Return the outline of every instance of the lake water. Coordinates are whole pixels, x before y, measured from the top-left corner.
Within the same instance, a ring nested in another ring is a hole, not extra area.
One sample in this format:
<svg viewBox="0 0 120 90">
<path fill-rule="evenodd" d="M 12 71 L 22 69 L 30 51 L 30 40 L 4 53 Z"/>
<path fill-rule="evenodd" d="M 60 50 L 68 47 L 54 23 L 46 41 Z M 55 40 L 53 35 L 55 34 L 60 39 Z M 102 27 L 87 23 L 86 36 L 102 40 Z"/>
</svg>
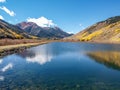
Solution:
<svg viewBox="0 0 120 90">
<path fill-rule="evenodd" d="M 18 53 L 6 56 L 0 59 L 0 90 L 120 90 L 120 45 L 104 44 L 97 44 L 81 43 L 57 42 L 55 43 L 51 43 L 30 48 L 21 53 Z"/>
</svg>

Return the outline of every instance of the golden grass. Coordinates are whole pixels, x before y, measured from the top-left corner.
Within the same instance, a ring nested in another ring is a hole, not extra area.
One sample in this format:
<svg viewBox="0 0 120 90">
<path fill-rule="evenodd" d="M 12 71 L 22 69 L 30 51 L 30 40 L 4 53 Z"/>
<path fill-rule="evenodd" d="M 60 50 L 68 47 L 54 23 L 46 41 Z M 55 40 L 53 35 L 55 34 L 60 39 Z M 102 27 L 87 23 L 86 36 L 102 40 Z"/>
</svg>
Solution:
<svg viewBox="0 0 120 90">
<path fill-rule="evenodd" d="M 16 33 L 9 29 L 7 30 L 14 36 L 16 37 L 14 38 L 21 39 L 24 37 L 22 36 L 21 35 Z"/>
<path fill-rule="evenodd" d="M 46 40 L 42 40 L 32 39 L 0 39 L 0 46 L 11 45 L 21 44 L 32 43 L 38 43 L 43 41 L 47 41 Z"/>
<path fill-rule="evenodd" d="M 101 30 L 97 31 L 96 31 L 84 37 L 80 38 L 80 41 L 88 41 L 97 36 L 103 33 L 103 31 Z"/>
<path fill-rule="evenodd" d="M 89 34 L 90 31 L 81 32 L 80 34 L 75 35 L 75 39 L 78 39 L 80 41 L 92 41 L 101 40 L 106 41 L 104 40 L 109 41 L 115 42 L 113 41 L 118 42 L 120 41 L 120 21 L 109 25 L 107 25 L 107 26 L 102 28 L 95 31 L 93 31 L 90 33 Z"/>
<path fill-rule="evenodd" d="M 1 46 L 0 45 L 0 50 L 4 50 L 7 49 L 20 47 L 27 46 L 38 45 L 40 43 L 30 43 L 26 44 L 23 44 L 13 45 Z"/>
<path fill-rule="evenodd" d="M 115 30 L 116 33 L 120 33 L 120 28 L 119 28 Z"/>
</svg>

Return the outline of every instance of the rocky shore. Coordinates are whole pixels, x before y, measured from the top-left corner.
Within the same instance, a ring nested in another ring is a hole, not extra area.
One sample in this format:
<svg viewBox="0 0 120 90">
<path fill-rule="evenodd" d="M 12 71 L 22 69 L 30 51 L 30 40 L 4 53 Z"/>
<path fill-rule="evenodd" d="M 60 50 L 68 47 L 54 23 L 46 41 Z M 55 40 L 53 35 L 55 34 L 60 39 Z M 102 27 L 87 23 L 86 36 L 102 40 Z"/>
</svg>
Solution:
<svg viewBox="0 0 120 90">
<path fill-rule="evenodd" d="M 25 49 L 35 46 L 47 43 L 49 42 L 41 42 L 39 43 L 32 43 L 24 44 L 14 45 L 0 46 L 0 57 L 1 57 L 11 54 L 24 51 Z"/>
</svg>

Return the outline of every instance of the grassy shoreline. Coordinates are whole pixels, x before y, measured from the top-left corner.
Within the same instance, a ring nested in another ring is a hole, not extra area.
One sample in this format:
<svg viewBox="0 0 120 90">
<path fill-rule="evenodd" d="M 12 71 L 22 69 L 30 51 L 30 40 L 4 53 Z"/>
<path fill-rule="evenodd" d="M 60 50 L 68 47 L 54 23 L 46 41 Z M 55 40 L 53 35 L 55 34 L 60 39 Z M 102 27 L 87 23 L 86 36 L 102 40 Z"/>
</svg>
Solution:
<svg viewBox="0 0 120 90">
<path fill-rule="evenodd" d="M 73 40 L 60 40 L 60 42 L 76 42 L 87 43 L 100 44 L 115 44 L 119 45 L 120 43 L 120 42 L 110 41 L 85 41 Z"/>
<path fill-rule="evenodd" d="M 23 51 L 24 50 L 31 47 L 40 45 L 52 42 L 54 41 L 40 41 L 42 42 L 39 42 L 35 43 L 37 42 L 33 43 L 35 42 L 31 43 L 27 43 L 23 44 L 22 42 L 22 44 L 10 45 L 0 46 L 0 57 L 1 57 L 11 54 Z"/>
</svg>

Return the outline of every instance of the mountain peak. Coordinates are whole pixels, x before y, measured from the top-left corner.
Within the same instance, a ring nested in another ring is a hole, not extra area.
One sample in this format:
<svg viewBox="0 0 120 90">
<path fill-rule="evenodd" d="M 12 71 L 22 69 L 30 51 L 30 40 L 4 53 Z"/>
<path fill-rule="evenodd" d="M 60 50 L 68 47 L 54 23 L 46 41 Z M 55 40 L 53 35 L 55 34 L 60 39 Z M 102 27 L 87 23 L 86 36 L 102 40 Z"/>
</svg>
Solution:
<svg viewBox="0 0 120 90">
<path fill-rule="evenodd" d="M 22 29 L 26 32 L 35 36 L 43 38 L 62 38 L 70 36 L 71 35 L 67 33 L 62 30 L 58 27 L 54 26 L 55 27 L 41 27 L 36 24 L 37 23 L 31 22 L 23 22 L 16 25 L 17 26 Z"/>
<path fill-rule="evenodd" d="M 23 22 L 16 25 L 18 26 L 22 29 L 26 29 L 28 27 L 33 26 L 31 27 L 35 26 L 33 27 L 38 27 L 38 25 L 32 22 Z"/>
<path fill-rule="evenodd" d="M 57 25 L 55 24 L 54 24 L 52 20 L 50 20 L 42 16 L 42 17 L 35 19 L 37 18 L 29 18 L 28 17 L 27 22 L 32 22 L 37 24 L 38 26 L 43 27 L 53 27 Z"/>
</svg>

